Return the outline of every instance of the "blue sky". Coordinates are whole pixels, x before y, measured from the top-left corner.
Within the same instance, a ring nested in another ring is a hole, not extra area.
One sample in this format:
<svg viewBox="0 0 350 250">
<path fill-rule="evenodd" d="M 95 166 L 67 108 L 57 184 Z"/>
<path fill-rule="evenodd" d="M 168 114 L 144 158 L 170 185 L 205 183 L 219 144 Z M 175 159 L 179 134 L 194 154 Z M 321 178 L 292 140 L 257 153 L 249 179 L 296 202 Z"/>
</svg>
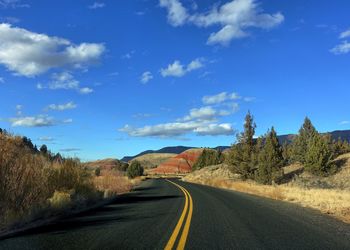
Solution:
<svg viewBox="0 0 350 250">
<path fill-rule="evenodd" d="M 193 0 L 95 1 L 52 1 L 0 0 L 0 126 L 16 134 L 29 136 L 39 146 L 44 143 L 53 151 L 69 156 L 77 156 L 84 160 L 132 155 L 147 149 L 158 149 L 165 146 L 178 145 L 209 147 L 220 145 L 230 145 L 236 139 L 234 133 L 241 130 L 245 114 L 250 110 L 254 115 L 257 125 L 257 135 L 263 134 L 273 125 L 280 134 L 297 132 L 305 116 L 309 116 L 321 132 L 350 128 L 349 100 L 350 82 L 350 1 L 288 1 L 268 0 L 199 1 Z"/>
</svg>

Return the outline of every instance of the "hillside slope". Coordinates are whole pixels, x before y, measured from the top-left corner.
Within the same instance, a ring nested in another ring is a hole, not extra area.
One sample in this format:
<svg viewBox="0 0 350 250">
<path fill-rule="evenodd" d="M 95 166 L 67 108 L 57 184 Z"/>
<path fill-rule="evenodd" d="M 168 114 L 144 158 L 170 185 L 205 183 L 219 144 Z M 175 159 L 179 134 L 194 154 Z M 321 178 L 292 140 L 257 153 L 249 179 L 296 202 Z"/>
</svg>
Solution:
<svg viewBox="0 0 350 250">
<path fill-rule="evenodd" d="M 161 164 L 156 168 L 148 172 L 151 174 L 168 174 L 183 173 L 187 173 L 191 172 L 193 164 L 195 163 L 203 151 L 203 149 L 190 149 L 174 157 L 172 157 L 167 160 Z"/>
<path fill-rule="evenodd" d="M 151 154 L 147 154 L 139 156 L 131 160 L 130 163 L 134 161 L 137 161 L 141 163 L 142 167 L 143 167 L 146 169 L 154 168 L 166 161 L 170 158 L 173 157 L 174 157 L 178 154 L 168 153 L 149 153 Z"/>
</svg>

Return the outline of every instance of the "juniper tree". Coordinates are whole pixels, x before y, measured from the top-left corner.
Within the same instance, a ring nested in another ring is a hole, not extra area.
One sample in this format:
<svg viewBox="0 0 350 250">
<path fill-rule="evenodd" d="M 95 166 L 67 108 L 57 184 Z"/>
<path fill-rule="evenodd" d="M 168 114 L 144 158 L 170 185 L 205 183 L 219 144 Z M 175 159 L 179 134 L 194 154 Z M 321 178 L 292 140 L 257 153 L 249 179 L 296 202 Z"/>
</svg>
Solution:
<svg viewBox="0 0 350 250">
<path fill-rule="evenodd" d="M 237 144 L 233 145 L 230 151 L 228 162 L 231 165 L 233 172 L 240 174 L 245 179 L 254 177 L 255 166 L 254 155 L 254 137 L 256 125 L 253 116 L 248 112 L 245 118 L 244 131 L 237 136 Z"/>
<path fill-rule="evenodd" d="M 264 184 L 271 184 L 279 179 L 283 175 L 282 169 L 284 162 L 281 145 L 279 143 L 276 133 L 273 126 L 271 129 L 272 130 L 267 133 L 266 137 L 265 142 L 259 154 L 258 169 L 256 179 L 260 182 Z"/>
<path fill-rule="evenodd" d="M 204 149 L 202 153 L 199 157 L 195 164 L 193 166 L 193 170 L 200 169 L 206 166 L 215 165 L 219 164 L 223 162 L 223 156 L 221 152 L 213 149 Z"/>
<path fill-rule="evenodd" d="M 317 133 L 310 139 L 306 153 L 304 166 L 306 170 L 314 174 L 323 176 L 328 174 L 333 169 L 332 159 L 335 157 L 330 146 L 330 137 L 319 135 L 321 134 Z"/>
<path fill-rule="evenodd" d="M 306 153 L 308 148 L 308 145 L 310 141 L 314 136 L 314 135 L 318 133 L 311 121 L 308 117 L 305 117 L 304 122 L 302 126 L 299 131 L 299 134 L 294 138 L 293 143 L 293 149 L 292 156 L 294 161 L 298 161 L 304 164 L 305 162 Z"/>
</svg>

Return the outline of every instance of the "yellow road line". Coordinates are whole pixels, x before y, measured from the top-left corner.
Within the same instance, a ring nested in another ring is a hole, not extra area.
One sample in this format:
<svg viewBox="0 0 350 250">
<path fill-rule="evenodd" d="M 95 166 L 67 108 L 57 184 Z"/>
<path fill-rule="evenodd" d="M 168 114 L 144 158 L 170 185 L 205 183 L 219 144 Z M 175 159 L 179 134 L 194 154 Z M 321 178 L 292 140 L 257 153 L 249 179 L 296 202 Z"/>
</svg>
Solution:
<svg viewBox="0 0 350 250">
<path fill-rule="evenodd" d="M 179 188 L 184 194 L 185 198 L 185 205 L 183 211 L 177 224 L 164 250 L 168 250 L 173 249 L 176 240 L 184 221 L 187 211 L 188 209 L 188 213 L 184 228 L 181 235 L 177 248 L 177 250 L 183 250 L 185 246 L 187 238 L 189 231 L 191 221 L 193 210 L 193 203 L 192 198 L 188 191 L 184 188 L 176 183 L 173 182 L 169 180 L 166 180 L 169 182 L 173 184 Z"/>
<path fill-rule="evenodd" d="M 180 240 L 178 244 L 177 250 L 181 250 L 185 248 L 185 246 L 187 238 L 189 232 L 190 226 L 193 210 L 193 203 L 192 198 L 188 191 L 185 189 L 184 189 L 187 194 L 188 194 L 190 202 L 189 203 L 189 210 L 185 226 L 184 227 Z"/>
</svg>

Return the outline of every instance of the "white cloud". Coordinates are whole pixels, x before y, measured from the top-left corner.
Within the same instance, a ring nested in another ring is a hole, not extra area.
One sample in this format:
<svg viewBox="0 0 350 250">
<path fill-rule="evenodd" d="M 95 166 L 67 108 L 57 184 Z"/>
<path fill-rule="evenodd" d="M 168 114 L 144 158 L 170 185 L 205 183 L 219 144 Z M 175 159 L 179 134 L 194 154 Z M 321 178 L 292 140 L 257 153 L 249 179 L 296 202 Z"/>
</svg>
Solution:
<svg viewBox="0 0 350 250">
<path fill-rule="evenodd" d="M 129 136 L 138 137 L 178 137 L 190 133 L 194 133 L 201 136 L 208 135 L 216 135 L 214 136 L 223 135 L 232 135 L 234 132 L 230 124 L 209 124 L 201 122 L 195 122 L 191 121 L 189 122 L 179 122 L 159 124 L 151 126 L 146 126 L 139 128 L 134 128 L 128 125 L 126 125 L 118 131 L 129 133 L 128 134 Z"/>
<path fill-rule="evenodd" d="M 88 87 L 85 87 L 81 88 L 78 90 L 80 94 L 89 94 L 93 92 L 94 90 Z"/>
<path fill-rule="evenodd" d="M 55 126 L 55 125 L 71 123 L 73 119 L 68 119 L 60 121 L 61 120 L 55 120 L 54 118 L 47 115 L 39 115 L 35 116 L 23 116 L 11 118 L 10 117 L 9 122 L 10 122 L 12 127 L 44 127 Z"/>
<path fill-rule="evenodd" d="M 343 41 L 342 43 L 336 46 L 329 51 L 334 54 L 336 55 L 345 54 L 346 54 L 350 52 L 350 43 L 346 41 Z"/>
<path fill-rule="evenodd" d="M 222 124 L 210 124 L 206 126 L 196 128 L 194 132 L 198 134 L 199 135 L 209 135 L 213 136 L 222 135 L 230 135 L 234 134 L 234 131 L 230 123 L 224 123 Z"/>
<path fill-rule="evenodd" d="M 213 121 L 217 120 L 218 117 L 225 116 L 229 115 L 233 113 L 233 109 L 231 110 L 217 110 L 210 106 L 205 106 L 207 107 L 195 108 L 191 109 L 188 115 L 181 119 L 179 119 L 179 121 L 183 120 L 184 121 L 189 121 L 193 120 L 202 121 Z"/>
<path fill-rule="evenodd" d="M 160 0 L 160 6 L 166 8 L 168 13 L 168 22 L 174 26 L 180 26 L 186 23 L 195 25 L 199 27 L 207 27 L 216 25 L 221 27 L 219 31 L 210 34 L 210 35 L 206 43 L 211 45 L 216 44 L 226 45 L 229 44 L 231 40 L 241 38 L 249 35 L 247 29 L 251 28 L 270 29 L 280 24 L 284 21 L 284 16 L 279 12 L 272 14 L 264 13 L 258 2 L 254 0 L 234 0 L 219 6 L 215 6 L 209 11 L 205 13 L 194 13 L 193 15 L 189 15 L 187 9 L 183 6 L 179 0 Z"/>
<path fill-rule="evenodd" d="M 233 92 L 234 93 L 221 92 L 221 93 L 214 95 L 208 96 L 204 96 L 202 99 L 202 101 L 203 103 L 208 105 L 213 104 L 217 104 L 230 100 L 237 100 L 241 98 L 238 94 Z"/>
<path fill-rule="evenodd" d="M 53 68 L 57 68 L 66 66 L 76 68 L 83 68 L 98 61 L 105 49 L 104 44 L 90 43 L 83 43 L 76 45 L 70 42 L 69 40 L 57 37 L 51 37 L 45 34 L 34 33 L 25 29 L 14 27 L 7 23 L 2 23 L 0 26 L 0 63 L 6 66 L 8 70 L 15 72 L 17 74 L 29 77 L 35 76 L 43 73 Z"/>
<path fill-rule="evenodd" d="M 163 67 L 160 71 L 162 76 L 165 77 L 171 76 L 176 77 L 181 77 L 190 72 L 198 69 L 204 67 L 203 63 L 203 59 L 199 58 L 198 58 L 194 60 L 193 60 L 186 66 L 182 64 L 181 63 L 179 60 L 175 60 L 173 63 L 168 65 L 167 68 L 163 69 Z"/>
<path fill-rule="evenodd" d="M 343 121 L 342 121 L 338 124 L 341 125 L 345 125 L 350 124 L 350 121 L 345 120 Z"/>
<path fill-rule="evenodd" d="M 79 148 L 63 148 L 65 149 L 61 149 L 58 151 L 65 152 L 74 152 L 82 150 Z"/>
<path fill-rule="evenodd" d="M 201 136 L 208 135 L 216 136 L 223 135 L 231 135 L 235 132 L 230 123 L 222 123 L 219 121 L 222 117 L 231 115 L 239 110 L 239 104 L 232 100 L 242 99 L 238 94 L 234 93 L 223 92 L 217 95 L 203 97 L 203 101 L 211 104 L 215 104 L 215 106 L 206 106 L 198 108 L 194 108 L 190 110 L 188 115 L 178 119 L 174 122 L 163 123 L 152 125 L 148 125 L 141 127 L 134 127 L 126 124 L 124 127 L 119 129 L 119 131 L 124 132 L 133 137 L 174 137 L 178 139 L 183 135 L 191 133 Z"/>
<path fill-rule="evenodd" d="M 168 12 L 167 16 L 168 20 L 169 23 L 173 26 L 179 26 L 183 25 L 188 17 L 187 10 L 183 6 L 178 0 L 160 0 L 160 6 L 166 8 Z"/>
<path fill-rule="evenodd" d="M 140 79 L 140 81 L 144 84 L 145 84 L 151 80 L 152 78 L 153 80 L 153 76 L 151 72 L 149 71 L 144 72 L 141 76 Z"/>
<path fill-rule="evenodd" d="M 66 71 L 59 73 L 53 73 L 51 76 L 51 81 L 45 86 L 40 83 L 37 84 L 37 89 L 41 90 L 47 88 L 53 90 L 63 89 L 66 90 L 70 90 L 70 89 L 78 91 L 78 93 L 83 94 L 88 94 L 93 92 L 93 89 L 86 87 L 80 87 L 80 82 L 75 79 L 72 74 Z"/>
<path fill-rule="evenodd" d="M 131 59 L 135 53 L 135 50 L 133 50 L 121 56 L 122 59 Z"/>
<path fill-rule="evenodd" d="M 8 17 L 1 17 L 0 20 L 3 22 L 15 24 L 15 23 L 19 23 L 21 20 L 19 18 L 10 16 L 6 16 Z"/>
<path fill-rule="evenodd" d="M 0 77 L 0 83 L 5 83 L 5 79 L 2 77 Z"/>
<path fill-rule="evenodd" d="M 342 39 L 350 37 L 350 27 L 349 29 L 343 32 L 339 35 L 339 38 Z"/>
<path fill-rule="evenodd" d="M 28 8 L 31 6 L 28 4 L 24 3 L 23 4 L 21 0 L 0 0 L 0 8 L 5 8 L 3 9 L 10 8 L 14 9 L 19 8 Z"/>
<path fill-rule="evenodd" d="M 68 102 L 64 104 L 51 104 L 45 109 L 48 110 L 53 110 L 62 111 L 72 109 L 74 109 L 78 106 L 73 102 Z"/>
<path fill-rule="evenodd" d="M 36 116 L 32 116 L 22 117 L 10 118 L 11 126 L 16 127 L 44 127 L 51 126 L 55 125 L 55 122 L 53 118 L 45 115 L 40 115 Z"/>
<path fill-rule="evenodd" d="M 39 137 L 38 140 L 41 141 L 46 142 L 50 142 L 54 141 L 54 138 L 47 136 L 41 136 L 43 137 Z"/>
<path fill-rule="evenodd" d="M 94 2 L 93 4 L 88 6 L 89 9 L 96 9 L 105 7 L 105 3 L 101 2 Z"/>
<path fill-rule="evenodd" d="M 17 106 L 16 104 L 16 114 L 19 116 L 23 115 L 22 114 L 22 110 L 23 106 L 18 104 Z"/>
</svg>

